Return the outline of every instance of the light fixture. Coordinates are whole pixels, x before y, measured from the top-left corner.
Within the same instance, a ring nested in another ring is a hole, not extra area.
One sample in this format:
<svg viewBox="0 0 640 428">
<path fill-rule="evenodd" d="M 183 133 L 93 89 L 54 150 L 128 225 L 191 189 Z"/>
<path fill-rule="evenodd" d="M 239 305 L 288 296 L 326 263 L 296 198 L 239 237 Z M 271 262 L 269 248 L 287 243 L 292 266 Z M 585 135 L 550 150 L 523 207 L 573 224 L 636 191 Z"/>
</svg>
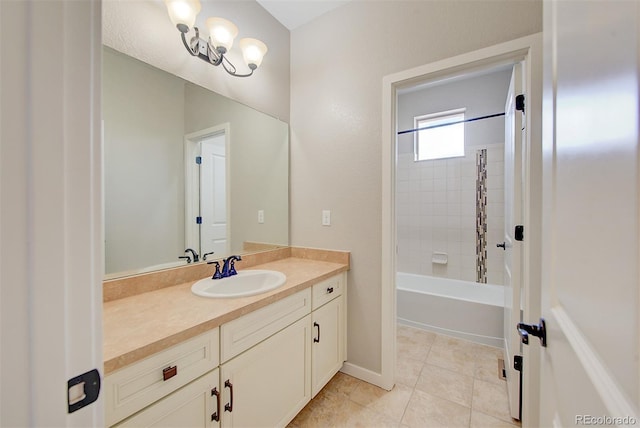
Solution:
<svg viewBox="0 0 640 428">
<path fill-rule="evenodd" d="M 235 66 L 225 56 L 232 46 L 234 39 L 238 33 L 238 28 L 231 22 L 223 18 L 211 17 L 206 20 L 206 26 L 209 31 L 209 40 L 201 39 L 199 29 L 195 25 L 196 18 L 201 9 L 200 0 L 165 0 L 169 15 L 172 22 L 180 32 L 184 46 L 191 55 L 199 58 L 215 66 L 222 65 L 226 72 L 235 77 L 249 77 L 259 67 L 267 50 L 267 46 L 259 40 L 251 38 L 244 38 L 239 41 L 244 60 L 251 72 L 244 74 L 238 74 Z M 196 34 L 187 42 L 187 34 L 192 28 Z"/>
</svg>

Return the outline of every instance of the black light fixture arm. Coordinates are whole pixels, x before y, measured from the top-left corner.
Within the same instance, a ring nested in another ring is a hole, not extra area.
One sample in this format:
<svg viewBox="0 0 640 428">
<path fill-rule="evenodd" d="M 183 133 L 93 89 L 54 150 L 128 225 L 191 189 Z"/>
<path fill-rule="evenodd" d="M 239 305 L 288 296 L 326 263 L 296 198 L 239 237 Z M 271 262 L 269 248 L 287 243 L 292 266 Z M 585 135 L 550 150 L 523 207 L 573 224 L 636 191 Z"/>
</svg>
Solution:
<svg viewBox="0 0 640 428">
<path fill-rule="evenodd" d="M 188 52 L 193 56 L 213 65 L 216 66 L 222 65 L 225 71 L 229 74 L 235 77 L 247 77 L 251 76 L 256 68 L 253 64 L 249 65 L 251 71 L 246 74 L 238 74 L 235 66 L 226 58 L 224 54 L 212 47 L 210 43 L 199 36 L 199 30 L 197 27 L 193 27 L 195 34 L 188 43 L 187 38 L 188 27 L 178 25 L 178 30 L 180 31 L 183 44 Z"/>
</svg>

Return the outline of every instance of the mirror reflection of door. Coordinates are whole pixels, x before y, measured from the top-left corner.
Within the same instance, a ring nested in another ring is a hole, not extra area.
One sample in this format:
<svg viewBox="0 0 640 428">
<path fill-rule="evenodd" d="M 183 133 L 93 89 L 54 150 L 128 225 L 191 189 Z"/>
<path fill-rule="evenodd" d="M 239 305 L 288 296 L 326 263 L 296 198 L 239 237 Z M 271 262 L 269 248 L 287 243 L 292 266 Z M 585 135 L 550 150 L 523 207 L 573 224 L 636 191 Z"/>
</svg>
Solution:
<svg viewBox="0 0 640 428">
<path fill-rule="evenodd" d="M 227 199 L 225 134 L 204 137 L 199 143 L 201 156 L 200 173 L 200 215 L 201 219 L 200 230 L 200 254 L 212 252 L 219 254 L 224 254 L 228 252 L 227 223 Z"/>
</svg>

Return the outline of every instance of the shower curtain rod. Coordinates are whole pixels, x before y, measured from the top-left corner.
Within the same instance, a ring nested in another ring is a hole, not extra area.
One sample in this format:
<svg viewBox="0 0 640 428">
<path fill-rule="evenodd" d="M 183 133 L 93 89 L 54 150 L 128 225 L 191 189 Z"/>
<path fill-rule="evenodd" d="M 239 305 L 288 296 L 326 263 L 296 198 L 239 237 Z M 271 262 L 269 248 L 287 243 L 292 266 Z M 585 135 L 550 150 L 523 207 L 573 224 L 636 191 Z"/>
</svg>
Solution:
<svg viewBox="0 0 640 428">
<path fill-rule="evenodd" d="M 470 122 L 487 119 L 497 117 L 503 116 L 506 114 L 504 113 L 499 113 L 478 117 L 448 123 L 435 125 L 419 128 L 401 131 L 398 131 L 397 135 L 401 135 L 409 133 L 413 133 L 419 131 L 425 130 L 442 127 L 463 123 Z"/>
</svg>

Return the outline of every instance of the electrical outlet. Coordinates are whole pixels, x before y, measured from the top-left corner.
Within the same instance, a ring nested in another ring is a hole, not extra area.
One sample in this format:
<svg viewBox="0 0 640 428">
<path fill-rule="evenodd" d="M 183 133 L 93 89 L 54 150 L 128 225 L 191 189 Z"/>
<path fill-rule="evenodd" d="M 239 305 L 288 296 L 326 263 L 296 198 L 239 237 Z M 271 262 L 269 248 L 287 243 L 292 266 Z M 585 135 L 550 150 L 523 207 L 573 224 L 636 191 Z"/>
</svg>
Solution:
<svg viewBox="0 0 640 428">
<path fill-rule="evenodd" d="M 264 210 L 258 210 L 258 222 L 259 224 L 263 224 L 265 220 L 264 219 Z"/>
<path fill-rule="evenodd" d="M 329 210 L 322 210 L 322 225 L 325 226 L 330 226 L 331 224 L 331 211 Z"/>
</svg>

